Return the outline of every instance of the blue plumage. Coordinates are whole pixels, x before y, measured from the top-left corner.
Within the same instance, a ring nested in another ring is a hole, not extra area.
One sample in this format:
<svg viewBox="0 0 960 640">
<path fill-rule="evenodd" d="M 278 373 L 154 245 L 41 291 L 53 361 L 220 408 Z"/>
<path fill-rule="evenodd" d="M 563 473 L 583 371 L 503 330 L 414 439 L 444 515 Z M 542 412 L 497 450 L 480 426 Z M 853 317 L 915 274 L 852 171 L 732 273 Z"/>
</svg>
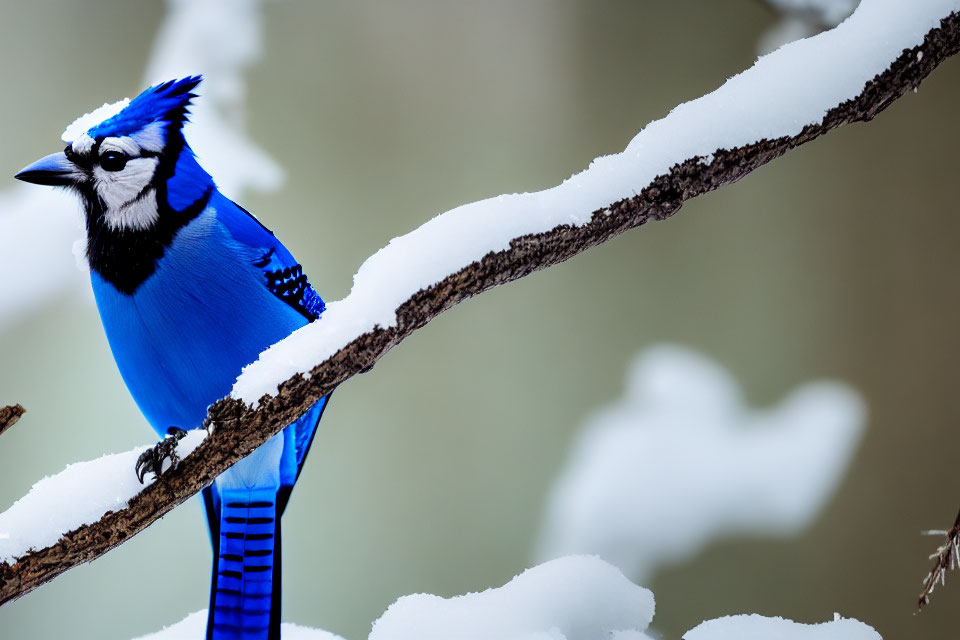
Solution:
<svg viewBox="0 0 960 640">
<path fill-rule="evenodd" d="M 156 85 L 145 90 L 115 115 L 88 129 L 87 134 L 93 138 L 128 135 L 136 133 L 157 122 L 167 123 L 178 129 L 186 119 L 190 103 L 196 96 L 193 91 L 203 79 L 198 75 L 170 81 Z"/>
<path fill-rule="evenodd" d="M 16 177 L 35 183 L 66 186 L 79 193 L 85 207 L 92 287 L 107 337 L 123 379 L 149 423 L 162 436 L 171 428 L 199 428 L 209 404 L 228 394 L 242 367 L 253 361 L 262 350 L 320 316 L 325 306 L 288 250 L 250 214 L 220 193 L 183 138 L 182 128 L 199 76 L 152 86 L 116 114 L 86 130 L 63 151 L 29 166 Z M 222 475 L 203 493 L 215 555 L 207 637 L 214 640 L 278 638 L 280 617 L 280 519 L 327 402 L 325 397 L 301 418 Z"/>
</svg>

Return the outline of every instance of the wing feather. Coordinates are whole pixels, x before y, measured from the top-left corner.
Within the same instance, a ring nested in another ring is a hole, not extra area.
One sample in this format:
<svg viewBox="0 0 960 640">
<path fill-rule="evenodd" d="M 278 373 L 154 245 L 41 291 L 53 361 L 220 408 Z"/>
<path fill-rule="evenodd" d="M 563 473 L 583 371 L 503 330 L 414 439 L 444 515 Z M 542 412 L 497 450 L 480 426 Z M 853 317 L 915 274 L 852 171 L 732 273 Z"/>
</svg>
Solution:
<svg viewBox="0 0 960 640">
<path fill-rule="evenodd" d="M 227 199 L 229 206 L 217 208 L 217 217 L 226 227 L 236 241 L 261 251 L 260 257 L 253 264 L 263 270 L 264 278 L 264 285 L 278 298 L 300 313 L 309 323 L 318 319 L 325 309 L 325 303 L 310 284 L 301 266 L 270 230 L 268 229 L 244 208 Z"/>
</svg>

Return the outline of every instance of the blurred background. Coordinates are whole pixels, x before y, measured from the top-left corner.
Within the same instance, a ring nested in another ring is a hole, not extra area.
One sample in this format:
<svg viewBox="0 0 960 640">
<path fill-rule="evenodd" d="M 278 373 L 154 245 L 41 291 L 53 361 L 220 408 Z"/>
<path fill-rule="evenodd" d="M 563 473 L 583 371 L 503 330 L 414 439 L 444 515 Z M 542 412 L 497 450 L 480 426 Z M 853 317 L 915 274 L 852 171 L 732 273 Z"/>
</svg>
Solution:
<svg viewBox="0 0 960 640">
<path fill-rule="evenodd" d="M 704 619 L 748 611 L 811 622 L 831 619 L 834 611 L 868 622 L 885 637 L 941 638 L 956 633 L 960 588 L 949 582 L 923 614 L 915 617 L 915 599 L 936 542 L 919 531 L 950 525 L 960 498 L 953 469 L 960 436 L 955 372 L 960 351 L 956 188 L 960 60 L 951 60 L 871 123 L 844 128 L 785 156 L 738 183 L 690 202 L 672 219 L 631 232 L 568 262 L 487 293 L 444 314 L 336 392 L 284 521 L 284 619 L 359 640 L 391 601 L 407 593 L 458 594 L 500 585 L 536 561 L 535 547 L 549 492 L 587 415 L 623 396 L 626 371 L 636 352 L 667 340 L 705 352 L 739 380 L 749 405 L 768 406 L 808 379 L 840 378 L 860 391 L 869 410 L 868 426 L 840 488 L 809 527 L 790 539 L 722 538 L 683 564 L 663 568 L 645 583 L 657 596 L 656 629 L 672 639 Z M 620 151 L 642 126 L 750 66 L 776 15 L 757 0 L 679 1 L 316 2 L 284 0 L 257 9 L 262 49 L 242 75 L 230 121 L 284 171 L 284 185 L 239 185 L 243 203 L 284 240 L 328 301 L 346 296 L 356 267 L 390 239 L 457 205 L 497 194 L 552 187 L 599 155 Z M 22 308 L 7 296 L 0 333 L 0 404 L 21 402 L 30 413 L 0 440 L 0 510 L 66 464 L 148 443 L 153 436 L 118 376 L 82 271 L 72 266 L 72 237 L 51 226 L 71 270 L 49 294 Z M 58 135 L 71 120 L 103 103 L 140 92 L 167 5 L 145 0 L 6 2 L 0 7 L 0 84 L 4 85 L 0 194 L 17 189 L 11 175 L 30 161 L 63 147 Z M 146 634 L 207 605 L 210 553 L 199 501 L 194 500 L 102 559 L 76 569 L 0 610 L 2 638 L 91 637 L 121 639 Z M 9 224 L 0 251 L 29 256 L 5 265 L 0 281 L 22 287 L 45 278 L 39 267 L 17 268 L 46 243 L 46 231 L 20 238 Z"/>
</svg>

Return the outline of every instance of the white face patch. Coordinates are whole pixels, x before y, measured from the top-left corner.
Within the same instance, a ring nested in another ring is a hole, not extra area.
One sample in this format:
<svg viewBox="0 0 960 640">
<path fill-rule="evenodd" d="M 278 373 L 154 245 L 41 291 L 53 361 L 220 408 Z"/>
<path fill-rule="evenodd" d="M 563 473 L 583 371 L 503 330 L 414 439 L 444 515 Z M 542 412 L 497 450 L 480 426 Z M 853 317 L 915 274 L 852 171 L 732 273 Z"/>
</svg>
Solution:
<svg viewBox="0 0 960 640">
<path fill-rule="evenodd" d="M 150 184 L 159 161 L 156 157 L 139 158 L 135 157 L 130 159 L 121 171 L 107 171 L 96 165 L 93 170 L 94 186 L 105 206 L 105 219 L 110 228 L 116 230 L 136 230 L 140 231 L 148 229 L 155 223 L 159 215 L 157 206 L 155 189 Z"/>
</svg>

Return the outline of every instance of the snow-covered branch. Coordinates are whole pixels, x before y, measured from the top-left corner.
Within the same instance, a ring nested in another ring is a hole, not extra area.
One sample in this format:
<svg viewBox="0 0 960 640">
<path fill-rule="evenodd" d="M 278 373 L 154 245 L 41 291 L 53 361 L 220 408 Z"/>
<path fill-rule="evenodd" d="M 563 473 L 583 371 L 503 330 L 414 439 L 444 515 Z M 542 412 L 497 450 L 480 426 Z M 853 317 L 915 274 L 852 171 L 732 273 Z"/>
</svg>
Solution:
<svg viewBox="0 0 960 640">
<path fill-rule="evenodd" d="M 707 96 L 682 105 L 641 132 L 622 153 L 597 159 L 588 169 L 552 189 L 537 193 L 503 196 L 455 209 L 396 239 L 360 267 L 350 296 L 331 305 L 322 319 L 271 348 L 237 380 L 232 396 L 213 404 L 206 420 L 213 432 L 179 466 L 97 522 L 78 526 L 52 545 L 31 551 L 0 567 L 0 603 L 17 598 L 72 567 L 102 555 L 187 499 L 345 380 L 372 367 L 392 347 L 445 310 L 474 295 L 558 263 L 633 227 L 671 216 L 688 199 L 736 181 L 793 148 L 848 123 L 869 120 L 919 83 L 960 46 L 960 0 L 929 0 L 907 3 L 896 0 L 865 0 L 856 13 L 834 30 L 783 47 Z"/>
</svg>

